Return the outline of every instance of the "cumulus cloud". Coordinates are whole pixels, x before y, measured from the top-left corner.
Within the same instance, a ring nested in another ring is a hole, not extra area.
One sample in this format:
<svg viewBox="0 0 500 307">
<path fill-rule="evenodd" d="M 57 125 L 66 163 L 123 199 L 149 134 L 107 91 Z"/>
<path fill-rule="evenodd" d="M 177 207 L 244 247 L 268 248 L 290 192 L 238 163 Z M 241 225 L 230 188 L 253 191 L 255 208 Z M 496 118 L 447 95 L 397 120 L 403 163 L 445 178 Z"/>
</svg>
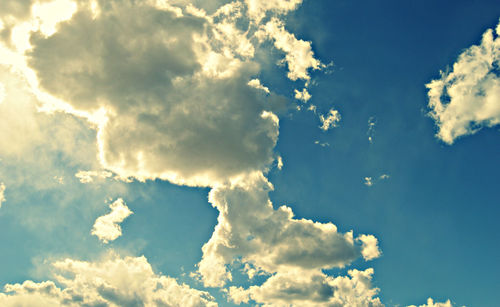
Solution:
<svg viewBox="0 0 500 307">
<path fill-rule="evenodd" d="M 208 306 L 213 307 L 218 305 L 209 293 L 191 288 L 184 284 L 180 284 L 173 278 L 155 273 L 145 257 L 120 257 L 115 254 L 111 253 L 105 259 L 95 262 L 90 262 L 67 259 L 53 263 L 53 266 L 56 270 L 55 281 L 48 281 L 37 283 L 28 280 L 21 284 L 6 284 L 4 293 L 0 293 L 0 305 L 8 307 L 21 306 L 140 306 L 182 306 L 195 307 Z"/>
<path fill-rule="evenodd" d="M 341 233 L 333 223 L 320 223 L 305 219 L 296 219 L 289 207 L 284 206 L 274 209 L 268 195 L 273 186 L 261 175 L 256 175 L 228 186 L 221 186 L 213 189 L 209 195 L 209 200 L 219 211 L 218 223 L 211 238 L 203 247 L 203 257 L 199 264 L 199 272 L 203 281 L 206 286 L 222 286 L 233 277 L 228 267 L 235 259 L 248 264 L 257 271 L 269 274 L 279 274 L 293 270 L 301 271 L 308 274 L 320 274 L 321 269 L 336 267 L 344 267 L 363 254 L 369 258 L 376 255 L 376 239 L 371 241 L 366 237 L 355 239 L 352 232 Z M 363 241 L 363 246 L 357 245 L 358 241 Z"/>
<path fill-rule="evenodd" d="M 119 198 L 114 202 L 109 205 L 111 212 L 107 214 L 96 219 L 91 234 L 96 236 L 105 243 L 107 243 L 116 239 L 123 234 L 119 223 L 123 222 L 125 219 L 133 213 L 124 203 L 123 199 Z"/>
<path fill-rule="evenodd" d="M 0 183 L 0 209 L 2 205 L 6 200 L 5 195 L 4 195 L 6 188 L 5 184 L 3 183 L 4 182 Z"/>
<path fill-rule="evenodd" d="M 238 304 L 243 303 L 247 303 L 252 300 L 258 303 L 263 303 L 267 306 L 326 306 L 373 307 L 384 306 L 376 296 L 379 290 L 372 287 L 371 282 L 373 269 L 368 269 L 364 271 L 349 270 L 349 276 L 341 277 L 331 277 L 319 272 L 311 273 L 294 270 L 279 273 L 270 277 L 262 286 L 252 286 L 248 289 L 244 289 L 240 287 L 229 287 L 229 296 L 232 301 Z"/>
<path fill-rule="evenodd" d="M 321 130 L 326 131 L 334 127 L 337 127 L 337 124 L 340 122 L 341 118 L 339 111 L 332 109 L 330 109 L 328 113 L 325 115 L 319 115 L 319 119 L 320 119 L 322 125 L 320 127 Z"/>
<path fill-rule="evenodd" d="M 445 301 L 447 302 L 442 303 L 438 302 L 434 302 L 432 298 L 428 298 L 426 304 L 420 305 L 418 307 L 451 307 L 453 306 L 450 300 Z M 417 307 L 416 305 L 411 305 L 407 307 Z"/>
<path fill-rule="evenodd" d="M 299 90 L 295 89 L 295 99 L 300 100 L 304 102 L 306 102 L 312 97 L 309 93 L 305 87 L 302 91 L 297 91 Z"/>
<path fill-rule="evenodd" d="M 244 0 L 248 8 L 249 16 L 252 20 L 256 21 L 260 21 L 265 16 L 268 11 L 272 11 L 276 13 L 285 13 L 289 11 L 295 10 L 302 2 L 302 0 L 284 0 L 286 1 L 280 0 Z"/>
<path fill-rule="evenodd" d="M 259 68 L 256 63 L 238 57 L 230 45 L 219 49 L 224 40 L 217 40 L 220 28 L 211 18 L 184 12 L 162 9 L 140 2 L 136 4 L 125 1 L 119 3 L 113 2 L 101 8 L 97 18 L 89 8 L 82 5 L 69 21 L 59 24 L 57 32 L 49 37 L 38 31 L 31 35 L 32 48 L 28 52 L 28 66 L 35 73 L 41 89 L 69 105 L 69 110 L 82 115 L 101 112 L 107 120 L 100 122 L 97 135 L 102 165 L 123 177 L 134 177 L 142 180 L 159 178 L 182 184 L 210 186 L 251 171 L 264 169 L 273 161 L 273 150 L 279 130 L 276 121 L 262 114 L 274 111 L 284 100 L 274 94 L 262 95 L 262 89 L 247 85 Z M 225 15 L 219 18 L 231 19 Z"/>
<path fill-rule="evenodd" d="M 323 68 L 324 66 L 319 60 L 315 58 L 311 45 L 311 42 L 304 41 L 296 38 L 295 35 L 286 30 L 283 22 L 277 18 L 273 18 L 261 27 L 256 35 L 261 39 L 272 39 L 276 48 L 284 52 L 285 56 L 284 60 L 287 64 L 289 72 L 287 73 L 288 78 L 295 81 L 299 79 L 310 80 L 309 70 L 317 70 Z"/>
<path fill-rule="evenodd" d="M 499 76 L 500 70 L 500 23 L 495 30 L 489 29 L 484 33 L 480 45 L 475 45 L 465 50 L 458 58 L 449 72 L 441 72 L 441 78 L 433 81 L 426 85 L 429 90 L 428 94 L 429 100 L 430 115 L 435 121 L 438 128 L 437 137 L 446 143 L 452 144 L 458 137 L 475 133 L 483 127 L 491 127 L 500 123 L 500 80 Z"/>
</svg>

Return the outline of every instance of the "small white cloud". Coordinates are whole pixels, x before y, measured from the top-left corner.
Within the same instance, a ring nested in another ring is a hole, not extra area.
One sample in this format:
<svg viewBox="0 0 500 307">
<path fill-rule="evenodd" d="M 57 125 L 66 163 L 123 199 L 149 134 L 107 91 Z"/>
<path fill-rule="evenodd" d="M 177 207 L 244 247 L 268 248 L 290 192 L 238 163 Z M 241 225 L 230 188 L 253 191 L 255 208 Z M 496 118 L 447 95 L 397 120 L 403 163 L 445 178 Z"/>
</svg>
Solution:
<svg viewBox="0 0 500 307">
<path fill-rule="evenodd" d="M 320 115 L 319 118 L 322 124 L 320 127 L 321 130 L 326 131 L 334 127 L 337 127 L 338 122 L 341 120 L 341 116 L 339 112 L 337 110 L 331 109 L 330 109 L 326 116 L 324 115 Z"/>
<path fill-rule="evenodd" d="M 317 107 L 315 105 L 311 104 L 308 108 L 308 109 L 306 110 L 311 111 L 316 114 L 317 110 Z"/>
<path fill-rule="evenodd" d="M 111 212 L 107 214 L 96 219 L 91 234 L 97 236 L 102 242 L 107 243 L 114 240 L 120 236 L 121 236 L 122 232 L 121 228 L 119 224 L 120 223 L 133 213 L 124 203 L 123 199 L 119 198 L 114 202 L 109 205 Z"/>
<path fill-rule="evenodd" d="M 475 133 L 483 127 L 491 127 L 500 123 L 500 29 L 500 23 L 496 29 L 496 35 L 493 29 L 488 29 L 483 35 L 481 44 L 472 46 L 464 51 L 458 58 L 450 72 L 441 72 L 441 78 L 433 81 L 426 85 L 429 90 L 428 94 L 429 100 L 430 115 L 435 121 L 438 127 L 437 137 L 446 143 L 452 144 L 458 137 Z"/>
<path fill-rule="evenodd" d="M 93 182 L 94 178 L 104 179 L 112 177 L 112 173 L 107 171 L 80 171 L 75 174 L 76 179 L 77 177 L 81 183 L 89 183 Z"/>
<path fill-rule="evenodd" d="M 259 89 L 263 91 L 268 94 L 270 93 L 270 92 L 269 88 L 261 84 L 261 83 L 259 79 L 253 79 L 248 82 L 248 85 L 254 88 Z"/>
<path fill-rule="evenodd" d="M 364 177 L 364 184 L 368 186 L 370 186 L 374 185 L 377 181 L 388 180 L 390 177 L 391 176 L 387 174 L 383 174 L 379 176 L 374 178 L 372 177 Z"/>
<path fill-rule="evenodd" d="M 6 200 L 4 193 L 5 193 L 6 187 L 4 183 L 0 183 L 0 209 L 2 205 Z"/>
<path fill-rule="evenodd" d="M 289 72 L 287 73 L 288 78 L 294 81 L 299 79 L 306 80 L 310 80 L 309 69 L 318 70 L 324 67 L 325 65 L 315 58 L 310 42 L 297 39 L 294 34 L 291 33 L 286 30 L 282 21 L 277 18 L 273 18 L 260 28 L 256 35 L 259 39 L 272 39 L 276 48 L 285 52 L 285 57 L 284 61 L 287 63 Z"/>
<path fill-rule="evenodd" d="M 318 140 L 317 140 L 313 143 L 322 147 L 328 147 L 331 145 L 327 142 L 321 142 Z"/>
<path fill-rule="evenodd" d="M 56 176 L 58 175 L 55 176 L 52 178 L 60 184 L 64 184 L 64 177 L 62 176 Z"/>
<path fill-rule="evenodd" d="M 450 300 L 445 301 L 447 302 L 442 303 L 438 302 L 434 302 L 432 298 L 428 298 L 427 303 L 422 305 L 417 306 L 420 307 L 453 307 L 453 306 Z M 407 307 L 418 307 L 415 305 L 411 305 Z"/>
<path fill-rule="evenodd" d="M 381 180 L 385 180 L 390 178 L 390 175 L 386 174 L 382 174 L 379 178 Z"/>
<path fill-rule="evenodd" d="M 277 159 L 277 167 L 280 171 L 281 170 L 284 164 L 283 163 L 282 157 L 280 156 L 278 156 Z"/>
<path fill-rule="evenodd" d="M 294 90 L 295 94 L 295 99 L 300 100 L 304 102 L 306 102 L 312 97 L 305 87 L 302 91 L 298 91 L 297 89 Z"/>
<path fill-rule="evenodd" d="M 368 121 L 368 129 L 367 133 L 368 139 L 370 143 L 373 143 L 373 138 L 375 133 L 376 119 L 375 117 L 370 117 Z"/>
<path fill-rule="evenodd" d="M 375 236 L 371 235 L 361 235 L 356 239 L 362 242 L 362 252 L 361 250 L 362 255 L 365 260 L 371 260 L 380 257 L 381 253 L 381 252 L 378 246 L 378 240 Z"/>
</svg>

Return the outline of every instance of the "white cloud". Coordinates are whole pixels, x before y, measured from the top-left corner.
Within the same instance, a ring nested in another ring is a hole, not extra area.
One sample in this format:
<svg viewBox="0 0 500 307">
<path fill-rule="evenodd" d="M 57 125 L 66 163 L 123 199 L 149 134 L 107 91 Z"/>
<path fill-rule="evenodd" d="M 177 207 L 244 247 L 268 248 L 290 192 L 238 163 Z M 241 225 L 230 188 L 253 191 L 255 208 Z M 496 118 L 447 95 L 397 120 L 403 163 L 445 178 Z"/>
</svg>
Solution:
<svg viewBox="0 0 500 307">
<path fill-rule="evenodd" d="M 113 175 L 111 172 L 105 171 L 80 171 L 75 174 L 76 179 L 77 177 L 81 183 L 90 183 L 94 181 L 94 178 L 103 179 L 109 178 Z"/>
<path fill-rule="evenodd" d="M 270 274 L 282 274 L 291 270 L 297 270 L 312 274 L 320 274 L 322 268 L 343 267 L 362 255 L 364 250 L 366 255 L 375 256 L 376 240 L 371 242 L 363 236 L 358 240 L 354 238 L 352 232 L 340 233 L 335 225 L 331 223 L 320 223 L 305 219 L 295 219 L 292 210 L 288 207 L 284 206 L 274 209 L 268 195 L 273 186 L 260 174 L 256 174 L 231 185 L 216 187 L 209 193 L 209 200 L 219 211 L 218 223 L 210 240 L 203 247 L 203 257 L 199 265 L 199 272 L 203 281 L 206 286 L 222 286 L 233 277 L 228 267 L 236 259 L 240 259 L 242 263 L 247 263 L 257 270 Z M 357 241 L 363 241 L 363 247 Z"/>
<path fill-rule="evenodd" d="M 310 80 L 309 69 L 316 70 L 323 68 L 324 66 L 319 60 L 315 58 L 310 42 L 297 39 L 294 34 L 290 33 L 285 29 L 284 24 L 279 18 L 273 18 L 259 29 L 256 35 L 261 39 L 272 39 L 276 48 L 285 52 L 285 57 L 284 61 L 287 63 L 289 72 L 287 73 L 288 78 L 295 81 L 299 79 L 306 80 Z"/>
<path fill-rule="evenodd" d="M 22 306 L 108 306 L 112 307 L 123 306 L 178 306 L 195 307 L 208 306 L 213 307 L 218 305 L 209 293 L 193 289 L 184 284 L 180 284 L 173 278 L 167 276 L 155 274 L 145 257 L 127 257 L 121 258 L 111 252 L 104 260 L 94 262 L 79 261 L 71 259 L 55 262 L 53 265 L 57 272 L 54 280 L 62 287 L 58 287 L 52 280 L 38 283 L 28 280 L 21 284 L 6 284 L 4 293 L 0 293 L 0 305 L 7 307 Z"/>
<path fill-rule="evenodd" d="M 328 113 L 325 115 L 319 115 L 319 119 L 320 119 L 322 125 L 320 127 L 321 130 L 326 131 L 334 127 L 337 127 L 338 122 L 340 122 L 341 118 L 339 111 L 332 109 L 330 109 Z"/>
<path fill-rule="evenodd" d="M 390 175 L 386 174 L 383 174 L 379 176 L 380 181 L 381 180 L 385 180 L 390 178 Z"/>
<path fill-rule="evenodd" d="M 496 35 L 492 29 L 488 29 L 483 35 L 481 45 L 475 45 L 465 50 L 454 64 L 450 72 L 441 72 L 441 78 L 427 84 L 429 101 L 430 114 L 435 121 L 438 127 L 437 137 L 447 143 L 452 144 L 458 137 L 474 133 L 483 127 L 491 127 L 500 123 L 500 80 L 499 76 L 500 70 L 500 24 L 496 27 Z"/>
<path fill-rule="evenodd" d="M 315 140 L 314 143 L 314 144 L 318 145 L 322 147 L 328 147 L 331 145 L 327 142 L 320 142 L 319 140 Z"/>
<path fill-rule="evenodd" d="M 96 219 L 91 234 L 96 236 L 105 243 L 107 243 L 116 239 L 123 234 L 119 223 L 123 222 L 125 219 L 133 213 L 124 203 L 123 199 L 119 198 L 114 202 L 109 205 L 111 212 L 107 214 Z"/>
<path fill-rule="evenodd" d="M 244 0 L 248 8 L 249 13 L 249 17 L 255 21 L 260 22 L 261 19 L 265 17 L 267 11 L 273 11 L 276 13 L 285 13 L 289 11 L 295 10 L 302 2 L 302 0 Z"/>
<path fill-rule="evenodd" d="M 453 306 L 450 300 L 445 301 L 447 302 L 442 303 L 438 302 L 434 302 L 432 298 L 428 298 L 426 304 L 420 305 L 417 307 L 451 307 Z M 409 307 L 416 307 L 418 306 L 412 305 L 408 306 Z"/>
<path fill-rule="evenodd" d="M 4 195 L 6 188 L 5 184 L 2 182 L 0 182 L 0 209 L 2 205 L 6 200 L 5 195 Z"/>
<path fill-rule="evenodd" d="M 375 134 L 375 128 L 377 121 L 375 117 L 370 117 L 368 121 L 368 132 L 367 130 L 368 141 L 371 143 L 373 143 L 373 139 Z"/>
<path fill-rule="evenodd" d="M 260 286 L 252 286 L 247 289 L 239 287 L 230 287 L 228 295 L 233 302 L 238 303 L 247 303 L 252 300 L 258 303 L 263 303 L 267 306 L 313 306 L 324 307 L 328 306 L 365 307 L 379 307 L 384 306 L 376 296 L 379 290 L 372 287 L 371 282 L 373 269 L 368 269 L 364 271 L 349 270 L 349 276 L 341 277 L 331 277 L 319 272 L 312 273 L 300 270 L 291 270 L 284 272 L 280 272 L 272 276 Z"/>
<path fill-rule="evenodd" d="M 259 79 L 253 79 L 248 82 L 248 85 L 257 89 L 259 89 L 263 91 L 268 94 L 270 93 L 270 91 L 268 87 L 262 85 Z"/>
<path fill-rule="evenodd" d="M 365 177 L 364 180 L 364 184 L 368 186 L 372 186 L 373 184 L 373 182 L 372 177 Z"/>
<path fill-rule="evenodd" d="M 86 6 L 81 6 L 71 20 L 59 25 L 58 31 L 49 37 L 35 33 L 31 37 L 32 48 L 29 52 L 29 66 L 36 74 L 40 89 L 63 101 L 61 105 L 67 111 L 90 118 L 98 112 L 108 120 L 99 122 L 98 141 L 101 161 L 104 167 L 123 177 L 134 177 L 141 180 L 159 178 L 181 184 L 211 186 L 242 174 L 265 169 L 273 160 L 273 149 L 279 133 L 275 120 L 261 115 L 281 107 L 283 99 L 274 94 L 262 95 L 261 90 L 248 85 L 258 68 L 257 63 L 237 57 L 238 52 L 220 36 L 221 26 L 233 17 L 227 16 L 216 25 L 210 17 L 193 16 L 187 13 L 181 16 L 168 10 L 161 10 L 142 3 L 135 6 L 128 2 L 118 5 L 111 3 L 96 18 Z M 223 51 L 218 49 L 221 43 Z"/>
<path fill-rule="evenodd" d="M 309 93 L 305 87 L 302 91 L 298 91 L 297 89 L 294 90 L 295 94 L 295 99 L 300 100 L 304 102 L 306 102 L 312 97 Z"/>
<path fill-rule="evenodd" d="M 364 259 L 367 260 L 371 260 L 380 257 L 381 253 L 381 252 L 378 246 L 378 242 L 377 238 L 372 235 L 361 235 L 356 239 L 362 242 L 362 248 L 361 252 Z"/>
</svg>

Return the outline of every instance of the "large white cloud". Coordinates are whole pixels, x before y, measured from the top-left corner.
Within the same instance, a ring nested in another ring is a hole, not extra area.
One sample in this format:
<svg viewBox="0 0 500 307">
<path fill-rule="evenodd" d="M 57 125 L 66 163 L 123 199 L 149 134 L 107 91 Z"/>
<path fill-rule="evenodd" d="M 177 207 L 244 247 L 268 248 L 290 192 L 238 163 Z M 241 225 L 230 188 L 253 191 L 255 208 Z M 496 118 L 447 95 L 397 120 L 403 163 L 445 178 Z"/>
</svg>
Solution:
<svg viewBox="0 0 500 307">
<path fill-rule="evenodd" d="M 375 237 L 366 234 L 355 239 L 352 232 L 340 233 L 333 223 L 318 223 L 310 220 L 294 218 L 292 210 L 284 205 L 275 210 L 268 195 L 273 186 L 261 175 L 254 175 L 228 186 L 221 186 L 213 189 L 210 193 L 209 200 L 219 211 L 218 224 L 210 240 L 203 248 L 203 257 L 199 265 L 199 273 L 206 286 L 222 286 L 232 278 L 231 265 L 237 260 L 245 264 L 245 269 L 250 278 L 256 274 L 272 275 L 262 286 L 253 286 L 247 289 L 231 287 L 231 297 L 247 297 L 243 301 L 251 299 L 257 302 L 270 303 L 275 301 L 275 297 L 280 297 L 281 301 L 291 304 L 302 301 L 335 301 L 336 291 L 329 291 L 333 278 L 326 276 L 321 269 L 344 267 L 357 258 L 362 256 L 367 260 L 375 258 L 380 255 Z M 286 287 L 290 287 L 290 292 L 299 291 L 296 295 L 286 296 Z M 369 297 L 376 295 L 375 290 Z"/>
<path fill-rule="evenodd" d="M 101 260 L 96 262 L 90 262 L 67 259 L 53 263 L 56 270 L 55 281 L 62 286 L 58 286 L 52 281 L 48 281 L 37 283 L 28 280 L 21 284 L 9 284 L 5 286 L 5 293 L 0 293 L 0 305 L 7 307 L 22 306 L 108 306 L 112 307 L 127 306 L 143 306 L 147 307 L 160 306 L 184 306 L 188 307 L 217 306 L 212 296 L 206 292 L 194 289 L 184 284 L 180 284 L 173 278 L 155 273 L 145 257 L 126 257 L 122 258 L 113 253 L 111 253 Z"/>
<path fill-rule="evenodd" d="M 248 85 L 252 75 L 258 72 L 258 65 L 250 60 L 242 60 L 225 49 L 218 51 L 217 30 L 208 17 L 195 16 L 185 12 L 181 17 L 179 12 L 126 1 L 112 2 L 102 7 L 98 17 L 83 7 L 70 20 L 59 25 L 59 31 L 48 37 L 38 32 L 31 37 L 32 49 L 29 53 L 29 65 L 35 71 L 42 89 L 70 104 L 73 109 L 89 113 L 100 110 L 106 113 L 107 121 L 101 125 L 99 132 L 100 153 L 103 165 L 123 176 L 132 176 L 140 179 L 159 178 L 182 184 L 211 186 L 247 172 L 264 169 L 273 159 L 273 149 L 277 139 L 278 129 L 276 121 L 263 113 L 275 110 L 282 100 L 274 95 L 263 95 L 260 90 Z"/>
<path fill-rule="evenodd" d="M 450 72 L 441 72 L 441 78 L 427 84 L 429 100 L 430 114 L 435 121 L 438 127 L 437 137 L 449 144 L 453 143 L 457 137 L 474 133 L 483 127 L 491 127 L 500 123 L 500 29 L 500 23 L 495 30 L 489 29 L 483 35 L 481 45 L 475 45 L 465 50 L 454 64 Z"/>
</svg>

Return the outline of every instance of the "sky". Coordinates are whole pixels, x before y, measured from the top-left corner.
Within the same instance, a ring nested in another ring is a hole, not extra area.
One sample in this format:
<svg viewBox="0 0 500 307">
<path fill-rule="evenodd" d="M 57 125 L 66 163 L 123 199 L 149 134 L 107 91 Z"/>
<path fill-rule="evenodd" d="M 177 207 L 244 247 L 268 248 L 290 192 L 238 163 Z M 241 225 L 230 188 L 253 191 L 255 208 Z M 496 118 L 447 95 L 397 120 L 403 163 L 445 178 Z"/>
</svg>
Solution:
<svg viewBox="0 0 500 307">
<path fill-rule="evenodd" d="M 491 0 L 455 1 L 233 0 L 8 0 L 0 2 L 0 279 L 0 306 L 311 306 L 416 306 L 420 307 L 497 306 L 500 283 L 498 215 L 500 158 L 500 2 Z"/>
</svg>

